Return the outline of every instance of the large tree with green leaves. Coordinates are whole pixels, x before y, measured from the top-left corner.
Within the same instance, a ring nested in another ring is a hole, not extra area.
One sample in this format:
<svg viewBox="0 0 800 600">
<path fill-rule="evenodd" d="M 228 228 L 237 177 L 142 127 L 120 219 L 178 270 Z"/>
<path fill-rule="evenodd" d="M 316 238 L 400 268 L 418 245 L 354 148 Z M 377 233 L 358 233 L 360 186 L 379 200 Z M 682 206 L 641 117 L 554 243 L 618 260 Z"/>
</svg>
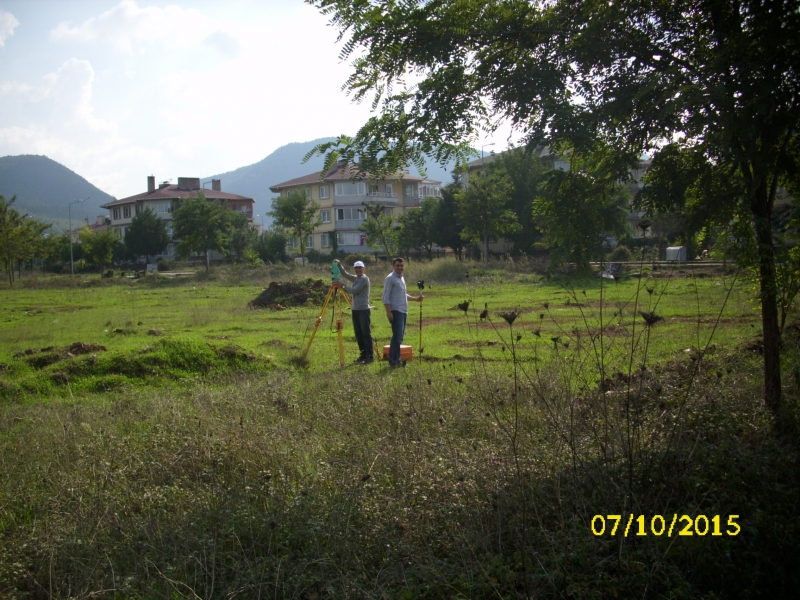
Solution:
<svg viewBox="0 0 800 600">
<path fill-rule="evenodd" d="M 211 251 L 224 252 L 228 243 L 229 215 L 223 206 L 214 200 L 208 201 L 201 191 L 196 197 L 185 200 L 180 205 L 172 214 L 173 218 L 174 237 L 180 241 L 176 247 L 176 251 L 180 256 L 187 257 L 193 252 L 203 253 L 205 257 L 206 272 L 210 267 L 210 255 Z"/>
<path fill-rule="evenodd" d="M 467 186 L 456 194 L 456 201 L 458 208 L 459 221 L 462 227 L 461 236 L 466 241 L 476 243 L 483 241 L 484 246 L 484 261 L 489 260 L 489 239 L 502 237 L 515 233 L 519 230 L 519 219 L 510 204 L 513 187 L 504 169 L 492 162 L 482 171 L 472 176 Z"/>
<path fill-rule="evenodd" d="M 342 33 L 344 57 L 355 57 L 354 70 L 345 87 L 358 101 L 371 96 L 379 111 L 352 138 L 344 136 L 317 149 L 327 153 L 327 167 L 339 158 L 359 163 L 372 172 L 395 172 L 429 154 L 442 161 L 464 152 L 464 142 L 482 128 L 491 130 L 501 118 L 510 120 L 533 144 L 566 140 L 582 152 L 601 141 L 614 148 L 639 154 L 677 139 L 700 150 L 715 163 L 728 165 L 742 177 L 758 246 L 764 346 L 765 402 L 776 411 L 781 407 L 780 345 L 775 282 L 775 259 L 770 221 L 778 184 L 792 163 L 789 150 L 800 123 L 800 13 L 797 0 L 772 1 L 756 0 L 628 0 L 624 2 L 557 0 L 542 3 L 525 0 L 451 0 L 372 3 L 347 0 L 312 0 Z"/>
<path fill-rule="evenodd" d="M 510 196 L 509 206 L 515 213 L 519 221 L 519 227 L 516 233 L 511 233 L 506 236 L 513 241 L 513 251 L 515 255 L 530 254 L 537 249 L 537 245 L 544 236 L 538 227 L 533 212 L 534 199 L 539 193 L 540 188 L 549 175 L 552 168 L 552 157 L 541 158 L 538 153 L 525 148 L 514 148 L 495 156 L 495 164 L 504 169 L 512 185 Z"/>
<path fill-rule="evenodd" d="M 619 187 L 610 189 L 598 184 L 595 178 L 586 173 L 576 172 L 553 171 L 550 177 L 535 200 L 532 212 L 544 234 L 544 242 L 555 264 L 573 263 L 578 272 L 585 273 L 591 272 L 590 261 L 602 258 L 605 235 L 620 236 L 626 232 L 626 219 L 629 197 L 626 191 Z"/>
<path fill-rule="evenodd" d="M 90 264 L 102 271 L 108 265 L 112 263 L 115 248 L 120 244 L 119 236 L 112 230 L 108 229 L 95 232 L 85 226 L 79 233 L 80 242 L 83 247 L 83 254 Z"/>
<path fill-rule="evenodd" d="M 231 212 L 230 217 L 230 239 L 228 249 L 229 257 L 236 262 L 242 262 L 246 261 L 249 252 L 255 252 L 254 248 L 259 238 L 257 230 L 252 226 L 250 221 L 245 214 L 238 212 Z"/>
<path fill-rule="evenodd" d="M 422 200 L 419 207 L 410 208 L 398 218 L 399 229 L 397 234 L 398 246 L 402 249 L 414 248 L 421 253 L 426 253 L 430 261 L 435 243 L 435 219 L 438 202 L 436 198 L 429 197 Z"/>
<path fill-rule="evenodd" d="M 451 248 L 458 259 L 462 260 L 462 254 L 465 243 L 461 235 L 461 227 L 458 216 L 456 196 L 463 187 L 459 175 L 454 175 L 453 181 L 447 185 L 441 188 L 441 197 L 437 205 L 433 220 L 434 235 L 433 239 L 434 243 L 443 248 Z"/>
<path fill-rule="evenodd" d="M 269 229 L 260 235 L 254 244 L 254 248 L 260 259 L 266 263 L 274 263 L 284 261 L 288 258 L 286 251 L 287 238 L 281 230 Z"/>
<path fill-rule="evenodd" d="M 124 244 L 133 255 L 145 256 L 145 260 L 149 263 L 149 256 L 162 253 L 168 246 L 170 239 L 167 229 L 166 222 L 148 207 L 141 212 L 135 215 L 125 233 Z"/>
<path fill-rule="evenodd" d="M 45 247 L 44 232 L 51 225 L 42 223 L 21 214 L 12 206 L 16 200 L 16 196 L 8 200 L 0 194 L 0 259 L 4 264 L 9 283 L 14 284 L 14 265 L 26 261 L 43 252 Z"/>
<path fill-rule="evenodd" d="M 272 204 L 272 210 L 268 214 L 274 218 L 274 226 L 281 228 L 297 241 L 300 251 L 300 256 L 304 258 L 307 242 L 307 237 L 312 234 L 315 227 L 320 223 L 318 211 L 320 206 L 314 201 L 302 190 L 291 190 L 287 196 L 280 196 L 273 199 Z"/>
<path fill-rule="evenodd" d="M 391 260 L 398 247 L 398 235 L 399 231 L 393 215 L 387 214 L 384 206 L 375 204 L 366 206 L 367 218 L 362 224 L 359 229 L 365 233 L 367 245 L 373 248 L 383 248 L 388 260 Z"/>
</svg>

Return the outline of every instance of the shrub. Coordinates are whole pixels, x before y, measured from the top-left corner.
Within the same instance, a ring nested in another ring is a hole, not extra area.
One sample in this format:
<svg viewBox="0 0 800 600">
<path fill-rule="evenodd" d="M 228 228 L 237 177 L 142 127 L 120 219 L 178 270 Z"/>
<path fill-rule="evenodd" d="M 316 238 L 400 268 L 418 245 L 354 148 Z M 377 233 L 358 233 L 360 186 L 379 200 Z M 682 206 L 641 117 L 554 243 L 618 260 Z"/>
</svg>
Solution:
<svg viewBox="0 0 800 600">
<path fill-rule="evenodd" d="M 373 262 L 377 262 L 376 257 L 370 254 L 365 253 L 361 252 L 352 253 L 345 256 L 342 262 L 347 266 L 350 267 L 357 261 L 362 261 L 366 264 Z"/>
<path fill-rule="evenodd" d="M 157 270 L 160 272 L 171 271 L 176 268 L 176 262 L 172 260 L 168 259 L 160 258 L 157 262 Z"/>
<path fill-rule="evenodd" d="M 619 245 L 609 254 L 608 259 L 609 261 L 618 262 L 626 262 L 632 260 L 633 256 L 632 253 L 628 247 L 621 245 Z"/>
</svg>

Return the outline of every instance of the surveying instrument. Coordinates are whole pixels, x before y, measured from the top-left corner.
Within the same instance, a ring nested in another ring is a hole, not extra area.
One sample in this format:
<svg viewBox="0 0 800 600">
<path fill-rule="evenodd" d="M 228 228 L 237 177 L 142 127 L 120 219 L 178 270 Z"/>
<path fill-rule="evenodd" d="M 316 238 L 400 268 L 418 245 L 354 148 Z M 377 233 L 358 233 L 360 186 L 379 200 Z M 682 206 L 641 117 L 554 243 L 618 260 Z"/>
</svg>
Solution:
<svg viewBox="0 0 800 600">
<path fill-rule="evenodd" d="M 308 343 L 304 352 L 304 356 L 307 355 L 324 316 L 329 306 L 332 306 L 333 314 L 333 318 L 336 328 L 338 340 L 338 349 L 340 364 L 342 368 L 345 366 L 343 335 L 343 302 L 352 309 L 352 303 L 347 293 L 340 286 L 340 270 L 338 264 L 334 262 L 331 269 L 332 279 L 332 283 L 327 294 L 320 313 L 316 320 L 315 325 Z M 379 359 L 381 355 L 378 352 L 373 339 L 373 347 Z"/>
</svg>

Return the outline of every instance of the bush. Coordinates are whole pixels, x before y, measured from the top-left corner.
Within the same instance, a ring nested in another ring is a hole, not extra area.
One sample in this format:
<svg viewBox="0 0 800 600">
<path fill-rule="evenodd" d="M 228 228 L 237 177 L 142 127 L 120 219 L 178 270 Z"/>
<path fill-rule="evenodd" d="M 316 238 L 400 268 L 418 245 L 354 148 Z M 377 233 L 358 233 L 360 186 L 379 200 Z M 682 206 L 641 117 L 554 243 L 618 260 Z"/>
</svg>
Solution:
<svg viewBox="0 0 800 600">
<path fill-rule="evenodd" d="M 608 259 L 609 261 L 618 262 L 626 262 L 632 260 L 633 256 L 631 251 L 627 246 L 619 245 L 609 254 Z"/>
<path fill-rule="evenodd" d="M 171 271 L 175 269 L 177 265 L 175 261 L 168 259 L 160 258 L 157 262 L 157 270 L 160 272 Z"/>
<path fill-rule="evenodd" d="M 377 262 L 376 257 L 370 254 L 359 252 L 346 255 L 342 261 L 346 267 L 351 267 L 355 262 L 360 260 L 366 264 Z"/>
<path fill-rule="evenodd" d="M 326 263 L 331 262 L 332 258 L 329 254 L 324 254 L 320 251 L 315 249 L 310 249 L 306 251 L 305 257 L 309 263 L 316 264 L 322 264 Z"/>
</svg>

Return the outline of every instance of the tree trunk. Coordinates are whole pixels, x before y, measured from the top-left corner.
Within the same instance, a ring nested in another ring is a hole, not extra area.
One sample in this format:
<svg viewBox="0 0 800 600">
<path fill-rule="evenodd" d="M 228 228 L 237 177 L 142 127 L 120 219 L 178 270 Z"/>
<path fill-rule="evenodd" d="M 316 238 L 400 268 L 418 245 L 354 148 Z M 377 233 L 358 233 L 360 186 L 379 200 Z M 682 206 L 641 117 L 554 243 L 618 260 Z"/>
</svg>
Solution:
<svg viewBox="0 0 800 600">
<path fill-rule="evenodd" d="M 210 268 L 210 256 L 208 248 L 205 252 L 205 260 L 206 272 L 209 272 Z"/>
<path fill-rule="evenodd" d="M 781 407 L 780 335 L 776 281 L 775 254 L 773 244 L 771 222 L 772 204 L 764 180 L 756 188 L 751 204 L 751 209 L 754 216 L 756 236 L 758 247 L 760 288 L 764 354 L 764 377 L 765 381 L 764 400 L 766 406 L 777 413 Z"/>
</svg>

